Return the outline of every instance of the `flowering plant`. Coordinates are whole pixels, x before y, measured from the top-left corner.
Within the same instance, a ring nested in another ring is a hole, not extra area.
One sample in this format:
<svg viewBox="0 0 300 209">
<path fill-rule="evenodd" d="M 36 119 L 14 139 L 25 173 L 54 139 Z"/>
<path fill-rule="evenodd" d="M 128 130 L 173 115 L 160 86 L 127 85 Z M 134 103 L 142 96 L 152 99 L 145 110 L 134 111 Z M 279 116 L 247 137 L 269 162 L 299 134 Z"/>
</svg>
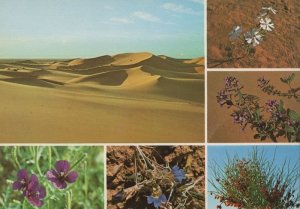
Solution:
<svg viewBox="0 0 300 209">
<path fill-rule="evenodd" d="M 199 186 L 204 178 L 204 176 L 197 176 L 197 175 L 188 177 L 184 161 L 183 159 L 175 158 L 169 162 L 165 161 L 158 151 L 160 147 L 146 147 L 135 146 L 126 149 L 134 152 L 133 156 L 126 159 L 126 165 L 130 164 L 130 161 L 134 162 L 134 166 L 125 168 L 127 170 L 117 170 L 116 167 L 122 166 L 122 162 L 118 162 L 118 165 L 112 166 L 113 167 L 108 166 L 108 185 L 116 187 L 118 180 L 126 183 L 120 183 L 112 193 L 112 197 L 108 199 L 109 204 L 108 208 L 117 206 L 125 208 L 159 208 L 163 209 L 180 208 L 194 208 L 199 205 L 200 200 L 204 200 L 204 196 L 199 191 Z M 123 149 L 113 148 L 114 152 L 113 152 L 120 160 L 121 156 L 116 150 L 120 151 Z M 185 150 L 196 150 L 197 147 L 191 147 L 186 146 Z M 115 161 L 111 152 L 107 152 L 111 155 L 107 158 L 111 161 Z M 165 150 L 172 149 L 172 147 L 166 147 Z M 154 150 L 155 155 L 149 154 Z M 190 158 L 190 163 L 194 161 L 194 159 Z M 134 207 L 130 205 L 134 203 Z"/>
<path fill-rule="evenodd" d="M 216 207 L 221 209 L 222 205 L 229 206 L 240 209 L 286 209 L 291 209 L 300 208 L 300 195 L 297 187 L 297 183 L 299 176 L 299 165 L 295 165 L 291 168 L 285 162 L 281 168 L 276 166 L 273 162 L 266 159 L 264 153 L 260 152 L 256 148 L 245 158 L 240 158 L 237 156 L 231 158 L 228 154 L 227 161 L 224 166 L 220 166 L 217 162 L 211 162 L 212 177 L 208 180 L 215 190 L 208 192 L 221 203 Z"/>
<path fill-rule="evenodd" d="M 284 102 L 281 100 L 268 100 L 262 105 L 259 97 L 242 92 L 244 87 L 243 87 L 237 78 L 229 76 L 230 77 L 225 78 L 225 87 L 217 93 L 217 102 L 222 106 L 226 106 L 233 109 L 231 116 L 233 118 L 233 122 L 240 125 L 243 131 L 248 126 L 257 132 L 254 136 L 254 138 L 264 140 L 268 138 L 275 142 L 277 142 L 278 137 L 283 137 L 287 138 L 289 142 L 300 142 L 300 115 L 295 111 L 284 107 Z M 290 98 L 293 98 L 299 102 L 300 95 L 299 94 L 300 88 L 293 88 L 291 84 L 296 74 L 293 74 L 286 78 L 281 78 L 281 81 L 289 86 L 288 92 L 282 92 L 278 90 L 273 86 L 269 84 L 271 82 L 263 78 L 258 78 L 258 87 L 264 92 L 268 94 Z"/>
<path fill-rule="evenodd" d="M 226 59 L 224 60 L 210 60 L 217 63 L 212 67 L 215 67 L 223 63 L 230 62 L 245 58 L 245 57 L 252 58 L 256 51 L 256 47 L 262 42 L 267 34 L 275 29 L 275 25 L 272 21 L 271 17 L 277 13 L 277 12 L 274 8 L 270 6 L 271 7 L 262 7 L 260 12 L 257 18 L 254 19 L 258 22 L 254 26 L 247 31 L 243 32 L 243 26 L 239 25 L 233 26 L 232 31 L 228 32 L 229 42 L 225 47 Z"/>
<path fill-rule="evenodd" d="M 0 173 L 2 177 L 0 179 L 0 208 L 7 209 L 24 209 L 39 208 L 43 209 L 58 208 L 74 209 L 79 208 L 103 208 L 104 203 L 102 201 L 101 195 L 103 195 L 103 180 L 100 184 L 101 174 L 101 166 L 103 169 L 103 164 L 92 161 L 97 155 L 101 154 L 101 150 L 97 147 L 55 147 L 31 146 L 29 147 L 4 147 L 0 148 Z"/>
</svg>

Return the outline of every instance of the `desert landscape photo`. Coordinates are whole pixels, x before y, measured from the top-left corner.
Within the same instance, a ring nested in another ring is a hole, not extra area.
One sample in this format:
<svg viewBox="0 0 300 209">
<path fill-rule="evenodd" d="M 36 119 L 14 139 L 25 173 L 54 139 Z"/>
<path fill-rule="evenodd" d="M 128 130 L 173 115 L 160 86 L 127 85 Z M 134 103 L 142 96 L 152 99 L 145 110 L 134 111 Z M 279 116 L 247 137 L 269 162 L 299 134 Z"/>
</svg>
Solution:
<svg viewBox="0 0 300 209">
<path fill-rule="evenodd" d="M 300 32 L 299 23 L 300 1 L 294 0 L 258 0 L 254 1 L 244 0 L 207 0 L 207 50 L 208 68 L 300 68 L 300 44 Z"/>
<path fill-rule="evenodd" d="M 0 41 L 0 93 L 1 97 L 0 112 L 0 142 L 45 142 L 49 143 L 72 142 L 162 142 L 183 142 L 204 142 L 204 75 L 203 2 L 197 1 L 184 3 L 179 1 L 163 2 L 156 1 L 152 2 L 87 1 L 70 2 L 66 1 L 25 2 L 7 1 L 1 2 L 0 14 L 1 18 Z M 16 13 L 10 14 L 13 9 Z"/>
</svg>

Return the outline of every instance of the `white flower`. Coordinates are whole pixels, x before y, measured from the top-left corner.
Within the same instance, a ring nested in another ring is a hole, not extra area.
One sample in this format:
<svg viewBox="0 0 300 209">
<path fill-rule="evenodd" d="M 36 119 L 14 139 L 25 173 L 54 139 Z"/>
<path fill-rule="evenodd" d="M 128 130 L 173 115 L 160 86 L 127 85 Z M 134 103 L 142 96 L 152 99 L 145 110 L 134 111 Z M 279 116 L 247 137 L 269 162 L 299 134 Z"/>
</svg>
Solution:
<svg viewBox="0 0 300 209">
<path fill-rule="evenodd" d="M 262 39 L 262 36 L 257 29 L 252 29 L 251 31 L 246 33 L 245 35 L 245 39 L 248 44 L 252 44 L 254 47 L 257 46 Z"/>
<path fill-rule="evenodd" d="M 242 31 L 242 27 L 240 26 L 234 26 L 232 31 L 229 33 L 229 37 L 230 39 L 234 39 L 238 38 L 240 34 Z"/>
<path fill-rule="evenodd" d="M 256 18 L 259 19 L 259 20 L 263 18 L 267 15 L 267 12 L 263 11 L 261 12 L 260 12 L 259 16 Z"/>
<path fill-rule="evenodd" d="M 262 7 L 262 10 L 267 10 L 273 13 L 274 14 L 278 13 L 277 12 L 277 10 L 276 10 L 271 7 Z"/>
<path fill-rule="evenodd" d="M 272 23 L 270 18 L 266 17 L 267 18 L 262 18 L 260 21 L 260 26 L 263 30 L 272 31 L 273 27 L 274 29 L 274 24 Z"/>
</svg>

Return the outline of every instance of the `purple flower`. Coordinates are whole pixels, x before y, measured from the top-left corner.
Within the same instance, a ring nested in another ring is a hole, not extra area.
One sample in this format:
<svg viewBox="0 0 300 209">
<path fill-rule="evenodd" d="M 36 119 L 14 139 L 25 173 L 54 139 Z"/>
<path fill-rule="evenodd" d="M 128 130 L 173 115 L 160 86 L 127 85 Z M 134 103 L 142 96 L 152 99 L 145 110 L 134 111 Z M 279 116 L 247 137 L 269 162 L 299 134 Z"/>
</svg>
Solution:
<svg viewBox="0 0 300 209">
<path fill-rule="evenodd" d="M 278 106 L 279 106 L 279 102 L 276 100 L 268 100 L 266 103 L 267 108 L 267 112 L 270 112 L 271 113 L 276 111 Z"/>
<path fill-rule="evenodd" d="M 67 187 L 67 183 L 74 183 L 76 180 L 78 176 L 77 172 L 73 171 L 70 171 L 70 164 L 69 162 L 64 160 L 59 160 L 61 161 L 57 161 L 55 165 L 55 169 L 49 170 L 46 174 L 48 180 L 52 182 L 54 186 L 58 189 L 63 189 Z"/>
<path fill-rule="evenodd" d="M 156 208 L 159 208 L 162 202 L 163 203 L 167 202 L 167 199 L 165 195 L 163 194 L 162 193 L 159 197 L 147 196 L 147 203 L 150 204 L 154 204 L 155 209 Z"/>
<path fill-rule="evenodd" d="M 39 185 L 38 177 L 35 175 L 28 176 L 30 175 L 28 173 L 24 168 L 17 173 L 17 179 L 18 180 L 13 183 L 12 188 L 15 190 L 19 190 L 23 192 L 23 196 L 27 198 L 30 203 L 31 204 L 35 206 L 40 207 L 44 204 L 43 203 L 42 199 L 46 196 L 46 193 L 45 188 Z"/>
<path fill-rule="evenodd" d="M 17 175 L 17 179 L 12 185 L 13 190 L 22 190 L 22 191 L 26 189 L 27 188 L 30 181 L 32 178 L 32 181 L 37 180 L 37 177 L 34 175 L 30 177 L 29 178 L 28 172 L 24 169 L 20 169 L 22 170 L 18 171 Z"/>
<path fill-rule="evenodd" d="M 233 104 L 231 100 L 231 94 L 227 94 L 227 91 L 223 89 L 219 91 L 216 97 L 217 97 L 217 101 L 222 107 L 224 104 L 228 104 L 226 105 L 231 106 Z"/>
<path fill-rule="evenodd" d="M 230 77 L 226 77 L 225 80 L 225 88 L 230 88 L 237 87 L 238 85 L 239 80 L 236 78 L 232 76 L 228 76 Z"/>
<path fill-rule="evenodd" d="M 46 191 L 44 187 L 39 185 L 38 181 L 31 181 L 28 185 L 27 190 L 25 190 L 23 194 L 27 197 L 27 198 L 30 203 L 31 204 L 35 206 L 40 207 L 43 205 L 43 201 L 42 200 L 46 195 Z"/>
<path fill-rule="evenodd" d="M 186 178 L 185 175 L 184 170 L 179 168 L 176 164 L 172 169 L 172 172 L 176 180 L 181 183 L 183 179 L 184 180 Z"/>
<path fill-rule="evenodd" d="M 250 118 L 248 113 L 247 112 L 243 110 L 238 110 L 240 111 L 236 111 L 230 115 L 233 117 L 234 123 L 240 124 L 242 127 L 243 130 L 246 126 Z"/>
<path fill-rule="evenodd" d="M 264 77 L 262 77 L 258 79 L 257 82 L 259 87 L 262 88 L 266 86 L 267 84 L 268 86 L 269 80 L 264 79 Z"/>
</svg>

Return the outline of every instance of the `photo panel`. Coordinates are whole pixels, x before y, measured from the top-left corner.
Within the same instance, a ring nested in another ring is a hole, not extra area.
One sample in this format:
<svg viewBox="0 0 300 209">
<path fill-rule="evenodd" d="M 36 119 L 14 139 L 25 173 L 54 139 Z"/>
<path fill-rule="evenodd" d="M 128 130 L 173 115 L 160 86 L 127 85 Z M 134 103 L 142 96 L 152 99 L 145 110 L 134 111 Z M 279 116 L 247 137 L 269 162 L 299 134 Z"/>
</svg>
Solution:
<svg viewBox="0 0 300 209">
<path fill-rule="evenodd" d="M 207 112 L 208 128 L 207 133 L 209 143 L 266 143 L 279 142 L 283 143 L 296 142 L 300 143 L 300 88 L 299 83 L 300 75 L 299 71 L 287 71 L 251 71 L 243 72 L 239 71 L 215 72 L 208 72 L 208 90 L 207 94 L 208 106 Z"/>
<path fill-rule="evenodd" d="M 205 208 L 205 146 L 190 146 L 184 145 L 173 146 L 161 145 L 157 146 L 151 145 L 144 146 L 107 146 L 107 209 L 115 209 L 119 208 L 130 209 L 140 209 L 171 208 Z"/>
<path fill-rule="evenodd" d="M 47 209 L 51 208 L 82 209 L 103 209 L 105 204 L 104 197 L 105 192 L 104 183 L 104 160 L 105 158 L 103 146 L 6 146 L 0 148 L 0 194 L 0 208 L 11 209 L 32 209 L 36 208 Z"/>
<path fill-rule="evenodd" d="M 162 1 L 158 0 L 148 1 L 91 0 L 87 1 L 32 1 L 2 0 L 0 10 L 1 17 L 0 40 L 0 93 L 1 97 L 0 110 L 0 123 L 4 125 L 0 129 L 0 142 L 7 143 L 151 143 L 180 143 L 183 138 L 190 143 L 204 142 L 204 91 L 205 57 L 204 45 L 205 6 L 204 1 Z"/>
<path fill-rule="evenodd" d="M 300 147 L 291 145 L 281 145 L 277 146 L 271 145 L 263 145 L 255 146 L 251 145 L 241 146 L 231 146 L 222 145 L 218 146 L 208 146 L 208 188 L 207 192 L 208 198 L 208 208 L 226 209 L 243 208 L 271 208 L 294 209 L 300 207 L 300 192 L 299 188 L 300 180 L 299 178 L 300 172 L 299 162 L 300 158 Z"/>
<path fill-rule="evenodd" d="M 257 0 L 253 1 L 243 0 L 207 0 L 207 62 L 208 68 L 300 68 L 300 51 L 299 40 L 300 28 L 296 25 L 299 25 L 300 1 L 295 0 L 287 1 L 277 0 L 271 1 Z"/>
</svg>

